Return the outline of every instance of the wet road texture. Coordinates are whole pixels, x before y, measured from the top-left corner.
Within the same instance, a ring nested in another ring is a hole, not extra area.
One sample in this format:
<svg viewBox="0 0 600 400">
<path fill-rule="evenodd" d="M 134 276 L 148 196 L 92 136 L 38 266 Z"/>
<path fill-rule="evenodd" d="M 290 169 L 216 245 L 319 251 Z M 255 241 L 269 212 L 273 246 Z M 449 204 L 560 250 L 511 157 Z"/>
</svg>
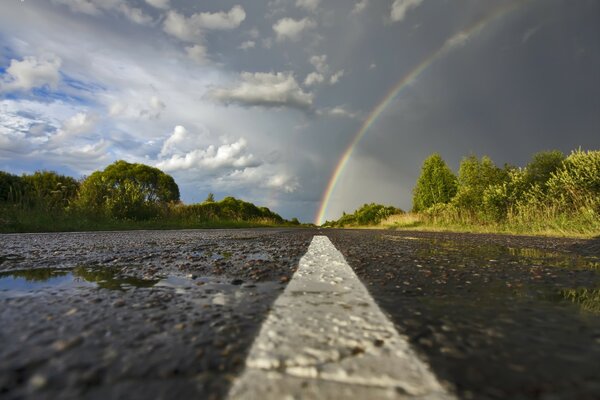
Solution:
<svg viewBox="0 0 600 400">
<path fill-rule="evenodd" d="M 246 355 L 272 304 L 286 286 L 315 234 L 328 235 L 383 310 L 445 386 L 464 399 L 600 399 L 600 241 L 440 233 L 343 230 L 264 229 L 260 230 L 202 230 L 0 235 L 0 397 L 4 399 L 35 398 L 224 398 L 233 380 L 242 372 Z"/>
</svg>

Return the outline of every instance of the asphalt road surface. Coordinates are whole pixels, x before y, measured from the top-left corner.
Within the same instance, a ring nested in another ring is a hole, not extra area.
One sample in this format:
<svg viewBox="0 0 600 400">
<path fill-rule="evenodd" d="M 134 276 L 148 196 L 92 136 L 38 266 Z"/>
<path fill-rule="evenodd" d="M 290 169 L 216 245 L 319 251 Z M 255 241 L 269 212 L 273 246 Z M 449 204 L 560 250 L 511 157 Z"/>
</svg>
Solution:
<svg viewBox="0 0 600 400">
<path fill-rule="evenodd" d="M 263 229 L 259 230 L 204 230 L 0 235 L 0 397 L 4 399 L 33 398 L 240 398 L 239 388 L 248 372 L 263 368 L 269 374 L 253 380 L 261 385 L 274 376 L 292 376 L 288 387 L 297 398 L 342 398 L 343 389 L 330 390 L 334 381 L 351 390 L 357 398 L 600 399 L 600 248 L 599 241 L 460 234 L 341 230 Z M 274 334 L 280 327 L 297 323 L 313 327 L 302 334 Z M 394 378 L 414 370 L 424 378 L 406 385 Z M 259 350 L 269 348 L 270 365 L 265 366 Z M 319 341 L 319 353 L 305 343 L 306 338 Z M 404 353 L 409 363 L 399 364 L 392 358 Z M 325 283 L 327 292 L 336 298 L 334 302 L 324 302 Z M 302 312 L 288 312 L 300 304 L 310 308 Z M 395 385 L 393 390 L 377 395 L 385 385 Z M 423 392 L 415 382 L 434 389 Z M 313 363 L 320 357 L 327 357 L 327 363 Z M 285 364 L 292 357 L 298 365 Z"/>
</svg>

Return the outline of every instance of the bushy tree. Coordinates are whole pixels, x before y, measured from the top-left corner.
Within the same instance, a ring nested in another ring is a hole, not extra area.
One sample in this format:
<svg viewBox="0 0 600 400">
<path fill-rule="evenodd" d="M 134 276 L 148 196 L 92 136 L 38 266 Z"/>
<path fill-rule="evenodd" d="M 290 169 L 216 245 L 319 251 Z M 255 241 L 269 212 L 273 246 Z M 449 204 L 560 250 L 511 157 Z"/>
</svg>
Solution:
<svg viewBox="0 0 600 400">
<path fill-rule="evenodd" d="M 549 196 L 549 199 L 560 204 L 560 208 L 569 208 L 575 210 L 582 208 L 590 208 L 600 215 L 600 151 L 586 151 L 578 150 L 572 152 L 564 161 L 561 167 L 555 172 L 551 176 L 547 183 Z"/>
<path fill-rule="evenodd" d="M 525 180 L 528 185 L 539 185 L 542 190 L 546 190 L 546 185 L 552 174 L 558 170 L 562 166 L 565 156 L 561 151 L 554 150 L 552 151 L 544 151 L 536 153 L 525 169 Z"/>
<path fill-rule="evenodd" d="M 108 166 L 102 171 L 97 171 L 84 180 L 81 186 L 78 204 L 83 210 L 102 214 L 119 219 L 144 219 L 156 216 L 162 207 L 168 203 L 179 201 L 179 189 L 173 178 L 156 168 L 136 163 L 130 163 L 120 160 Z"/>
<path fill-rule="evenodd" d="M 457 180 L 455 176 L 442 158 L 438 153 L 434 153 L 425 160 L 422 167 L 420 176 L 413 191 L 413 211 L 422 211 L 436 204 L 447 203 L 453 198 L 457 190 Z"/>
<path fill-rule="evenodd" d="M 458 182 L 458 189 L 456 195 L 452 201 L 454 205 L 470 214 L 484 211 L 484 193 L 489 186 L 500 185 L 508 180 L 508 170 L 497 167 L 489 157 L 483 156 L 480 161 L 476 156 L 470 156 L 462 159 L 459 167 Z"/>
</svg>

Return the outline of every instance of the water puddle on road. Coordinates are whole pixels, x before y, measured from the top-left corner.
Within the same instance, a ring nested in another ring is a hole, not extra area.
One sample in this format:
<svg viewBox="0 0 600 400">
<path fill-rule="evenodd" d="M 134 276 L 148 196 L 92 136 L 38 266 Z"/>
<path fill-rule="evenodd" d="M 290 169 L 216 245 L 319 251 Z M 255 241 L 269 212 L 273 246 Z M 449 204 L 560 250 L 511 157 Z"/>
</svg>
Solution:
<svg viewBox="0 0 600 400">
<path fill-rule="evenodd" d="M 51 288 L 62 289 L 92 287 L 96 287 L 100 288 L 122 290 L 132 287 L 151 287 L 160 281 L 157 279 L 143 279 L 119 275 L 122 269 L 118 268 L 104 268 L 80 266 L 72 269 L 48 268 L 25 270 L 10 271 L 0 273 L 0 292 L 15 292 L 19 293 L 36 292 L 40 290 Z"/>
<path fill-rule="evenodd" d="M 53 290 L 74 290 L 87 288 L 98 289 L 119 290 L 123 291 L 135 288 L 163 288 L 172 289 L 175 293 L 184 294 L 193 289 L 199 289 L 202 293 L 199 301 L 203 304 L 207 302 L 216 305 L 223 305 L 242 298 L 253 293 L 271 292 L 283 288 L 279 282 L 264 282 L 258 283 L 236 279 L 189 275 L 169 275 L 159 278 L 145 279 L 123 275 L 124 268 L 117 267 L 80 266 L 72 269 L 50 268 L 43 268 L 0 272 L 0 297 L 10 297 L 46 293 Z"/>
</svg>

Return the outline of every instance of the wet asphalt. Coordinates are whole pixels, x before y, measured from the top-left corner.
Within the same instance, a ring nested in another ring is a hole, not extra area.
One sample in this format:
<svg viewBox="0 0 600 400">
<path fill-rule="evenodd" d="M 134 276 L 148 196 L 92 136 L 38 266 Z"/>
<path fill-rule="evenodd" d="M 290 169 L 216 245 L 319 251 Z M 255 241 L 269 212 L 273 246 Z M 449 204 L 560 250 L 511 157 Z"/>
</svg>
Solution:
<svg viewBox="0 0 600 400">
<path fill-rule="evenodd" d="M 400 333 L 405 334 L 420 356 L 430 364 L 435 374 L 464 399 L 600 399 L 600 253 L 597 240 L 587 241 L 509 236 L 406 232 L 357 231 L 331 231 L 328 236 L 344 255 L 380 306 L 390 316 Z"/>
<path fill-rule="evenodd" d="M 465 234 L 343 230 L 257 229 L 253 230 L 202 230 L 0 235 L 0 397 L 4 399 L 35 398 L 172 398 L 176 397 L 223 398 L 233 380 L 242 370 L 247 353 L 270 307 L 294 273 L 314 234 L 327 234 L 348 261 L 377 302 L 441 380 L 463 399 L 599 399 L 600 391 L 600 241 Z"/>
</svg>

